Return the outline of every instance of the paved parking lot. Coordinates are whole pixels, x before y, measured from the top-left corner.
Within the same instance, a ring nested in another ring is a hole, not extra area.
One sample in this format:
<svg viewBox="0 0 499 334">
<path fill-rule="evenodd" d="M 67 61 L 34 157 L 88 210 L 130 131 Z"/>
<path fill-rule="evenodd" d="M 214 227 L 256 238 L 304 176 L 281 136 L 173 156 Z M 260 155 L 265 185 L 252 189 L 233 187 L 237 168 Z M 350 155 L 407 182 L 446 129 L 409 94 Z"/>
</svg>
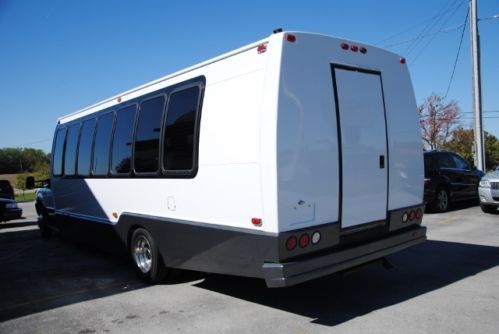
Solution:
<svg viewBox="0 0 499 334">
<path fill-rule="evenodd" d="M 428 242 L 388 257 L 395 268 L 388 270 L 376 264 L 353 271 L 338 274 L 288 289 L 267 289 L 261 280 L 197 273 L 182 273 L 161 285 L 147 286 L 137 280 L 127 260 L 55 238 L 44 240 L 39 237 L 32 203 L 23 204 L 26 219 L 0 225 L 0 333 L 176 333 L 328 333 L 332 332 L 407 333 L 498 333 L 499 327 L 499 215 L 485 215 L 475 206 L 461 206 L 446 214 L 426 214 L 424 224 L 428 226 Z"/>
</svg>

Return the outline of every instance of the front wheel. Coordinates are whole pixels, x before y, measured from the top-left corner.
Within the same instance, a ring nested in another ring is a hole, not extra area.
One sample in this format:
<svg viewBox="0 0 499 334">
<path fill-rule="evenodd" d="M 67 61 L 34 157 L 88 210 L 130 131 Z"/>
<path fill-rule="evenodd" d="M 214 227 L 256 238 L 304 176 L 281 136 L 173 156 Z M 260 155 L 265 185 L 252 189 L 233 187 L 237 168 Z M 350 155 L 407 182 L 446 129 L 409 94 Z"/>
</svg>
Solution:
<svg viewBox="0 0 499 334">
<path fill-rule="evenodd" d="M 152 236 L 146 229 L 138 228 L 133 233 L 131 240 L 130 249 L 132 257 L 134 261 L 137 274 L 141 280 L 151 284 L 157 283 L 163 280 L 166 276 L 167 272 L 167 268 L 165 267 L 157 246 Z"/>
<path fill-rule="evenodd" d="M 489 205 L 481 204 L 480 206 L 482 211 L 485 213 L 495 213 L 497 211 L 497 207 Z"/>
</svg>

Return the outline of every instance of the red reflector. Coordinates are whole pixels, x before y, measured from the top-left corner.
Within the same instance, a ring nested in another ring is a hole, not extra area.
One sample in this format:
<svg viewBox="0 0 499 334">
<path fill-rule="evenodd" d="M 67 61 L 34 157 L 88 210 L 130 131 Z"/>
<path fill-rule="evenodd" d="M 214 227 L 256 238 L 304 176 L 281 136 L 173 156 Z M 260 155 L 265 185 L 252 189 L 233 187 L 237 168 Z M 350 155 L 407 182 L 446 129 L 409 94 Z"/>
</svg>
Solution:
<svg viewBox="0 0 499 334">
<path fill-rule="evenodd" d="M 306 234 L 302 234 L 299 239 L 299 246 L 302 248 L 304 248 L 309 245 L 310 239 L 309 235 L 305 233 Z"/>
<path fill-rule="evenodd" d="M 366 54 L 367 52 L 367 48 L 363 47 L 361 47 L 359 51 L 363 54 Z"/>
<path fill-rule="evenodd" d="M 295 249 L 297 245 L 297 238 L 294 236 L 292 236 L 288 238 L 286 242 L 286 247 L 288 251 L 291 251 Z"/>
<path fill-rule="evenodd" d="M 261 226 L 262 224 L 262 220 L 259 218 L 252 218 L 251 221 L 254 226 Z"/>
<path fill-rule="evenodd" d="M 257 48 L 257 52 L 260 53 L 258 54 L 266 52 L 267 48 L 267 45 L 265 44 L 259 44 Z"/>
<path fill-rule="evenodd" d="M 416 219 L 418 219 L 422 218 L 422 208 L 421 210 L 420 208 L 416 210 Z"/>
<path fill-rule="evenodd" d="M 406 59 L 404 57 L 400 57 L 400 60 L 399 60 L 401 64 L 405 64 L 406 63 Z"/>
<path fill-rule="evenodd" d="M 342 42 L 341 47 L 343 50 L 348 50 L 349 49 L 349 45 L 347 43 L 343 43 Z"/>
<path fill-rule="evenodd" d="M 411 221 L 415 219 L 416 215 L 415 211 L 413 210 L 411 210 L 409 214 L 409 220 Z"/>
<path fill-rule="evenodd" d="M 286 34 L 286 40 L 289 42 L 295 42 L 296 40 L 296 36 L 291 34 Z"/>
<path fill-rule="evenodd" d="M 353 45 L 352 45 L 350 49 L 352 50 L 350 51 L 357 52 L 359 48 L 357 47 L 359 46 Z"/>
</svg>

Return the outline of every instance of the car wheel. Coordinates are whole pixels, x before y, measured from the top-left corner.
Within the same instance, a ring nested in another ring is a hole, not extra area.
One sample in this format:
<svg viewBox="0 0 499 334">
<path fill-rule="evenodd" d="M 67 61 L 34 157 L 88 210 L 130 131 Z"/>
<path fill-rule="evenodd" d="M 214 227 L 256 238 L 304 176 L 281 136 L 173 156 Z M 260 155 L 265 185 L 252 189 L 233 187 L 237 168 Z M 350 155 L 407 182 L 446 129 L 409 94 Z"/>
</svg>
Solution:
<svg viewBox="0 0 499 334">
<path fill-rule="evenodd" d="M 135 264 L 136 271 L 139 278 L 148 283 L 153 284 L 160 282 L 166 277 L 167 272 L 167 268 L 165 267 L 157 246 L 152 236 L 146 229 L 138 228 L 133 233 L 130 245 L 130 251 Z"/>
<path fill-rule="evenodd" d="M 495 213 L 497 211 L 497 207 L 489 205 L 481 204 L 480 206 L 482 211 L 485 213 Z"/>
<path fill-rule="evenodd" d="M 448 191 L 444 188 L 439 188 L 437 191 L 436 197 L 434 201 L 432 206 L 435 211 L 440 212 L 444 212 L 448 210 L 449 206 L 449 195 Z"/>
<path fill-rule="evenodd" d="M 38 227 L 39 227 L 42 238 L 47 238 L 51 236 L 52 235 L 52 231 L 51 230 L 48 226 L 48 213 L 46 209 L 42 207 L 38 220 Z"/>
</svg>

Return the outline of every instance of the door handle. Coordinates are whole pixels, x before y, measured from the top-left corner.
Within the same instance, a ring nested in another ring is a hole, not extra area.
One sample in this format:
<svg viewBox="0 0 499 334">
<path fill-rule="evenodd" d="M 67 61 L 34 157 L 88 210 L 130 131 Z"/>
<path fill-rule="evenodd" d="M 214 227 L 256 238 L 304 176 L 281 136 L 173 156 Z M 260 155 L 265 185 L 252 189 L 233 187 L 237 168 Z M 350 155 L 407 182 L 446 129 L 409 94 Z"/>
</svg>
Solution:
<svg viewBox="0 0 499 334">
<path fill-rule="evenodd" d="M 385 157 L 384 155 L 380 155 L 379 158 L 379 165 L 380 169 L 384 169 L 385 167 Z"/>
</svg>

